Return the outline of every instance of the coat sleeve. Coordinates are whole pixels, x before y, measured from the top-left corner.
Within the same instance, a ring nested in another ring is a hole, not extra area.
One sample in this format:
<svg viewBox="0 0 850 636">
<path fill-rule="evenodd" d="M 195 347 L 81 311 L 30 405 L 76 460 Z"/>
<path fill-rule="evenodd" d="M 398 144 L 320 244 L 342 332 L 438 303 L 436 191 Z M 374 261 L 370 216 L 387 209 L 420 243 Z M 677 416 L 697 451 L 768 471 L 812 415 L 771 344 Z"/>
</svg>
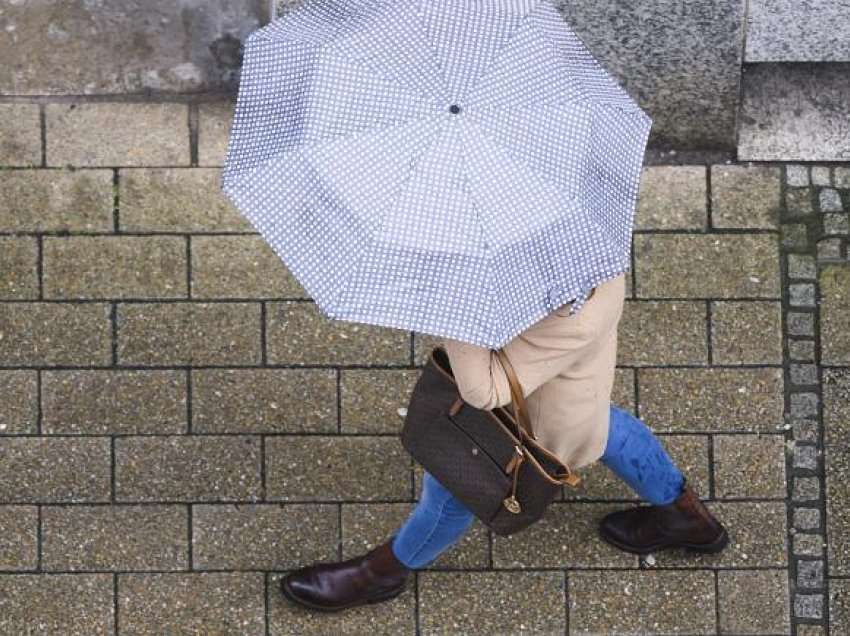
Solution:
<svg viewBox="0 0 850 636">
<path fill-rule="evenodd" d="M 480 409 L 492 409 L 511 402 L 510 385 L 507 376 L 495 351 L 484 347 L 444 337 L 441 342 L 447 352 L 460 395 L 469 404 Z M 526 397 L 538 387 L 558 374 L 563 364 L 564 356 L 563 341 L 551 338 L 532 338 L 526 333 L 513 338 L 504 348 L 519 380 Z"/>
</svg>

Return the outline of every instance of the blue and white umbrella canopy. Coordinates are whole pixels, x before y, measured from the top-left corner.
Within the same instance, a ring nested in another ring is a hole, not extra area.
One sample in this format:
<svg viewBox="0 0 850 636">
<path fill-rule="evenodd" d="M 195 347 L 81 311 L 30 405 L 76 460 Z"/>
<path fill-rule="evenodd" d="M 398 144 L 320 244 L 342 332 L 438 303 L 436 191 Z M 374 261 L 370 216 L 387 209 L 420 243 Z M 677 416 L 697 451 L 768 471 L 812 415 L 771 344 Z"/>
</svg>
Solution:
<svg viewBox="0 0 850 636">
<path fill-rule="evenodd" d="M 267 241 L 326 317 L 409 330 L 497 349 L 557 307 L 574 299 L 573 311 L 578 311 L 593 287 L 629 269 L 632 228 L 645 149 L 652 120 L 579 41 L 550 0 L 309 0 L 248 36 L 221 186 L 226 195 Z"/>
</svg>

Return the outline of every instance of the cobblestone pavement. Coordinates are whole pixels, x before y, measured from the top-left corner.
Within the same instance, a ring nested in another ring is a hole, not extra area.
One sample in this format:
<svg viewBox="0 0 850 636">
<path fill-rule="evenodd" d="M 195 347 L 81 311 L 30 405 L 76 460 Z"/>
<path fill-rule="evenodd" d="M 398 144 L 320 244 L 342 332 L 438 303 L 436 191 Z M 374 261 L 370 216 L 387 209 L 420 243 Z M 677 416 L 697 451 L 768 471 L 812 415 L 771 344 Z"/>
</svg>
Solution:
<svg viewBox="0 0 850 636">
<path fill-rule="evenodd" d="M 700 163 L 647 166 L 642 183 L 613 400 L 636 412 L 656 430 L 713 511 L 730 527 L 731 545 L 720 555 L 698 557 L 668 551 L 643 560 L 606 546 L 594 534 L 601 515 L 636 501 L 599 463 L 587 469 L 579 489 L 566 489 L 541 523 L 513 537 L 492 536 L 478 521 L 461 543 L 418 574 L 406 593 L 389 603 L 327 616 L 303 611 L 280 599 L 276 585 L 283 572 L 309 562 L 353 556 L 381 542 L 406 516 L 418 495 L 421 473 L 397 440 L 404 407 L 432 340 L 417 333 L 325 320 L 277 258 L 220 194 L 218 181 L 232 115 L 232 102 L 45 101 L 0 103 L 0 510 L 0 633 L 5 634 L 605 634 L 850 634 L 850 488 L 850 165 Z"/>
</svg>

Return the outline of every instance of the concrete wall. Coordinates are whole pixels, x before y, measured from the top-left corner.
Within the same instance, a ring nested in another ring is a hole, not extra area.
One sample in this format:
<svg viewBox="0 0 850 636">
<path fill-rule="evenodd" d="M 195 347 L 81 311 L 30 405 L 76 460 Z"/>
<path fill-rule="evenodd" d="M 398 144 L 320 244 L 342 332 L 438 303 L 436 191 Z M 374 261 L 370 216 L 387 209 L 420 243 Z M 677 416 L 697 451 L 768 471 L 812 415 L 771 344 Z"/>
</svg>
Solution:
<svg viewBox="0 0 850 636">
<path fill-rule="evenodd" d="M 738 151 L 748 159 L 845 159 L 850 156 L 850 125 L 846 116 L 850 87 L 844 65 L 850 61 L 850 2 L 822 0 L 552 0 L 585 44 L 655 119 L 649 145 L 660 148 Z M 0 11 L 0 77 L 0 96 L 176 94 L 236 91 L 243 39 L 252 31 L 306 0 L 1 0 Z M 788 68 L 801 61 L 813 66 Z"/>
</svg>

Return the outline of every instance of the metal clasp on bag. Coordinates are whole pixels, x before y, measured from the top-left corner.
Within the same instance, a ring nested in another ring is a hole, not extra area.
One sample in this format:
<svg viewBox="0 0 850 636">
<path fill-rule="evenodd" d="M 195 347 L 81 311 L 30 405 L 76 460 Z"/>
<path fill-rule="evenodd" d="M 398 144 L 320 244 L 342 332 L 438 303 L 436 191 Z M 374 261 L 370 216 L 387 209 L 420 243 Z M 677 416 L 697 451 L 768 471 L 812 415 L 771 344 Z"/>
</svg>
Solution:
<svg viewBox="0 0 850 636">
<path fill-rule="evenodd" d="M 507 467 L 507 472 L 514 471 L 511 495 L 503 500 L 503 504 L 507 510 L 517 515 L 521 510 L 520 502 L 516 499 L 516 493 L 517 481 L 520 467 L 525 458 L 522 448 L 518 445 L 514 446 L 517 455 L 512 458 Z"/>
</svg>

